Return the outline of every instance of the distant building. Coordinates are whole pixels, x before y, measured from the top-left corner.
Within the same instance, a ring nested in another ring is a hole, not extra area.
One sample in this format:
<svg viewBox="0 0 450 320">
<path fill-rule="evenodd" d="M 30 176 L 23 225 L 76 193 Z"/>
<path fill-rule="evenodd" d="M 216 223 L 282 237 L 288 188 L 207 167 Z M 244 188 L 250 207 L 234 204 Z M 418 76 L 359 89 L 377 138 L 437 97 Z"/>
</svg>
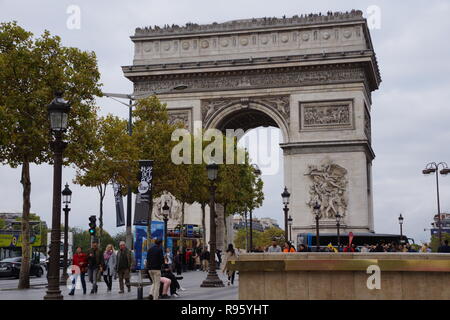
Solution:
<svg viewBox="0 0 450 320">
<path fill-rule="evenodd" d="M 20 218 L 22 215 L 22 213 L 0 213 L 0 219 L 4 220 L 6 224 L 6 229 L 12 229 L 12 224 L 15 222 L 17 222 L 17 218 Z"/>
<path fill-rule="evenodd" d="M 275 227 L 276 228 L 280 228 L 275 219 L 271 218 L 253 218 L 252 221 L 252 226 L 253 230 L 259 231 L 262 232 L 267 229 Z M 238 215 L 240 216 L 234 216 L 233 219 L 233 228 L 234 230 L 245 229 L 245 220 L 242 216 Z M 250 222 L 251 221 L 247 220 L 247 228 L 249 228 Z"/>
<path fill-rule="evenodd" d="M 277 220 L 276 220 L 272 218 L 260 218 L 259 220 L 262 225 L 264 229 L 264 230 L 270 228 L 276 228 L 280 229 L 279 224 L 278 226 Z"/>
</svg>

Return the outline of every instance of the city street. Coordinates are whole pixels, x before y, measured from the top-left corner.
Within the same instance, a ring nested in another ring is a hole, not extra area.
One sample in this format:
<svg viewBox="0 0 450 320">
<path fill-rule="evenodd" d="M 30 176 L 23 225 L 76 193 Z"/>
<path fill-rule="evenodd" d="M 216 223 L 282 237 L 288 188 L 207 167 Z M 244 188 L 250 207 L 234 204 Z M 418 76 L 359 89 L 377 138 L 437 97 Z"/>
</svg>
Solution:
<svg viewBox="0 0 450 320">
<path fill-rule="evenodd" d="M 200 284 L 206 277 L 206 272 L 198 271 L 190 271 L 182 274 L 184 279 L 180 280 L 180 284 L 186 291 L 178 290 L 179 297 L 173 297 L 169 299 L 186 300 L 238 300 L 238 275 L 236 278 L 234 286 L 225 286 L 224 288 L 201 288 Z M 17 290 L 18 279 L 9 279 L 11 278 L 0 279 L 0 295 L 2 300 L 41 300 L 45 294 L 47 281 L 45 276 L 40 278 L 30 277 L 31 288 L 26 290 Z M 87 294 L 83 295 L 81 289 L 76 291 L 75 296 L 68 296 L 69 288 L 65 286 L 60 287 L 65 300 L 133 300 L 137 299 L 137 287 L 133 286 L 130 293 L 118 294 L 119 288 L 118 279 L 113 284 L 112 292 L 107 292 L 104 282 L 99 282 L 98 294 L 89 294 L 91 288 L 91 284 L 87 282 Z M 149 295 L 149 290 L 148 279 L 144 279 L 144 292 L 144 299 Z M 137 275 L 133 274 L 131 280 L 132 284 L 137 283 Z M 226 285 L 226 276 L 219 272 L 219 275 Z"/>
</svg>

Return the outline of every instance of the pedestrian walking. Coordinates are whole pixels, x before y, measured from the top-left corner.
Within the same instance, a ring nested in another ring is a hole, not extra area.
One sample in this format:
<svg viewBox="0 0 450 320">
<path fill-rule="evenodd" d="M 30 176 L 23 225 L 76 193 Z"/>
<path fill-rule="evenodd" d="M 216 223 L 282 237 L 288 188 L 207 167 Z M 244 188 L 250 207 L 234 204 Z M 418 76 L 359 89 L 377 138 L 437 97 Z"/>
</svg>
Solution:
<svg viewBox="0 0 450 320">
<path fill-rule="evenodd" d="M 202 270 L 207 272 L 209 269 L 210 252 L 209 252 L 207 247 L 205 246 L 202 252 L 201 257 Z"/>
<path fill-rule="evenodd" d="M 98 247 L 98 242 L 99 241 L 95 240 L 92 242 L 92 246 L 88 253 L 88 271 L 89 281 L 90 281 L 92 285 L 91 294 L 97 293 L 98 289 L 97 281 L 102 270 L 102 263 L 103 259 L 102 254 L 99 248 Z"/>
<path fill-rule="evenodd" d="M 166 248 L 166 251 L 164 255 L 165 264 L 167 264 L 172 271 L 173 263 L 173 254 L 170 248 Z"/>
<path fill-rule="evenodd" d="M 130 272 L 133 267 L 134 261 L 133 256 L 130 250 L 126 246 L 125 242 L 121 241 L 119 245 L 119 249 L 117 253 L 117 259 L 116 270 L 118 275 L 119 281 L 120 294 L 124 293 L 124 279 L 129 293 L 131 291 L 130 278 Z"/>
<path fill-rule="evenodd" d="M 175 268 L 177 275 L 181 275 L 182 273 L 183 256 L 180 250 L 177 250 L 176 254 L 174 258 L 174 262 Z"/>
<path fill-rule="evenodd" d="M 159 239 L 157 239 L 152 247 L 148 250 L 147 257 L 147 267 L 152 283 L 150 294 L 149 298 L 155 300 L 159 298 L 160 283 L 161 273 L 161 269 L 164 263 L 164 254 L 161 245 L 162 241 Z"/>
<path fill-rule="evenodd" d="M 226 252 L 225 257 L 224 264 L 222 269 L 223 273 L 226 273 L 228 277 L 228 281 L 227 285 L 229 286 L 230 284 L 233 285 L 234 283 L 235 275 L 235 271 L 227 269 L 227 263 L 228 261 L 236 259 L 236 254 L 232 244 L 229 244 Z"/>
<path fill-rule="evenodd" d="M 75 254 L 73 255 L 72 262 L 72 277 L 73 275 L 72 284 L 72 288 L 69 294 L 69 295 L 73 295 L 75 294 L 76 284 L 79 276 L 80 280 L 81 284 L 82 284 L 83 294 L 86 294 L 86 286 L 85 275 L 87 271 L 88 262 L 87 260 L 87 256 L 86 254 L 82 252 L 82 248 L 81 247 L 77 247 Z"/>
<path fill-rule="evenodd" d="M 107 287 L 107 292 L 110 292 L 112 289 L 112 284 L 113 278 L 116 279 L 116 263 L 117 265 L 116 254 L 114 248 L 112 244 L 107 245 L 107 246 L 103 255 L 103 262 L 102 266 L 103 272 L 103 278 Z"/>
</svg>

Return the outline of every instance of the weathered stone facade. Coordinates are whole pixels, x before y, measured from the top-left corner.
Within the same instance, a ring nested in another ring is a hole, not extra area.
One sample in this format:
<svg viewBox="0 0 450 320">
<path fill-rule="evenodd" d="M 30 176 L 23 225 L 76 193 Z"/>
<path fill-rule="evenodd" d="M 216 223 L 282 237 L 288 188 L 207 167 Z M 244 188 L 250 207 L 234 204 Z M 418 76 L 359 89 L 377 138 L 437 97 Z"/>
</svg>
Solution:
<svg viewBox="0 0 450 320">
<path fill-rule="evenodd" d="M 360 10 L 344 13 L 314 14 L 294 17 L 249 19 L 205 25 L 189 24 L 185 26 L 173 26 L 138 28 L 131 38 L 135 46 L 133 65 L 123 67 L 124 75 L 134 83 L 135 94 L 143 94 L 184 85 L 188 88 L 161 94 L 160 98 L 168 105 L 171 122 L 183 122 L 190 130 L 195 121 L 201 122 L 203 128 L 241 128 L 245 130 L 264 125 L 279 127 L 283 135 L 284 169 L 284 181 L 291 193 L 291 213 L 293 217 L 293 234 L 313 231 L 314 219 L 310 205 L 311 180 L 306 174 L 311 166 L 319 167 L 325 163 L 332 163 L 335 172 L 345 173 L 339 180 L 345 179 L 345 191 L 331 187 L 337 177 L 326 178 L 329 195 L 318 195 L 331 218 L 338 210 L 345 211 L 343 226 L 348 231 L 373 231 L 373 210 L 371 188 L 371 167 L 374 156 L 371 146 L 370 131 L 371 92 L 378 89 L 381 79 L 367 24 Z M 198 206 L 189 207 L 186 217 L 200 224 Z M 321 221 L 324 232 L 335 232 L 330 219 Z"/>
</svg>

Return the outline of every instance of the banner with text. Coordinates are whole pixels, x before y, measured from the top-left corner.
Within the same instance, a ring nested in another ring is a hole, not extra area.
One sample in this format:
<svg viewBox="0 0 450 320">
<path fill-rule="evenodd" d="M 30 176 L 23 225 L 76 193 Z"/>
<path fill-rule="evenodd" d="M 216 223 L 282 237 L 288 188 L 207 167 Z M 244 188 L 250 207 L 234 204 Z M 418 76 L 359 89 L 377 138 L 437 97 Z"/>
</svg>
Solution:
<svg viewBox="0 0 450 320">
<path fill-rule="evenodd" d="M 113 182 L 113 186 L 115 202 L 116 212 L 116 227 L 120 227 L 125 225 L 124 208 L 123 203 L 123 198 L 121 192 L 121 187 L 119 183 Z"/>
<path fill-rule="evenodd" d="M 139 163 L 140 168 L 139 173 L 139 179 L 138 192 L 136 198 L 135 206 L 134 225 L 147 225 L 150 212 L 150 205 L 152 200 L 152 196 L 153 160 L 140 160 Z"/>
</svg>

